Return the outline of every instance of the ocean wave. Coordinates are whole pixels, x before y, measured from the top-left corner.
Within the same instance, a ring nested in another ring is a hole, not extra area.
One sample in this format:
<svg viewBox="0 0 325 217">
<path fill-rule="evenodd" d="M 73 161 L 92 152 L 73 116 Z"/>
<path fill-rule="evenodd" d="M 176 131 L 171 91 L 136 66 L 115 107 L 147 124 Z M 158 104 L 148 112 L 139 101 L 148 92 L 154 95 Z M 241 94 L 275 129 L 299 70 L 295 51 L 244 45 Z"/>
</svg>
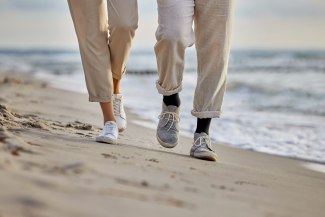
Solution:
<svg viewBox="0 0 325 217">
<path fill-rule="evenodd" d="M 141 69 L 137 70 L 134 70 L 130 69 L 132 70 L 127 70 L 126 72 L 127 74 L 138 75 L 148 75 L 157 74 L 157 70 L 143 69 L 142 71 Z"/>
</svg>

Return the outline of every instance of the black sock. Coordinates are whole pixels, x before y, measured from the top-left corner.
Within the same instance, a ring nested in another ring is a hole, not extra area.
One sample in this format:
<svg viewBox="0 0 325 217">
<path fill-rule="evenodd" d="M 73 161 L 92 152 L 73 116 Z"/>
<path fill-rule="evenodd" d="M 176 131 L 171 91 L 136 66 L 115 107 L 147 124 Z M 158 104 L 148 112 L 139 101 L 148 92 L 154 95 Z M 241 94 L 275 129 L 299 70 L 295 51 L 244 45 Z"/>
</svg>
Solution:
<svg viewBox="0 0 325 217">
<path fill-rule="evenodd" d="M 198 118 L 197 121 L 197 127 L 195 133 L 200 133 L 204 132 L 209 135 L 209 127 L 210 129 L 211 118 L 207 118 L 203 119 Z"/>
<path fill-rule="evenodd" d="M 181 102 L 180 103 L 180 98 L 178 93 L 168 96 L 163 96 L 163 102 L 166 103 L 164 104 L 168 106 L 172 105 L 178 107 L 179 107 Z"/>
</svg>

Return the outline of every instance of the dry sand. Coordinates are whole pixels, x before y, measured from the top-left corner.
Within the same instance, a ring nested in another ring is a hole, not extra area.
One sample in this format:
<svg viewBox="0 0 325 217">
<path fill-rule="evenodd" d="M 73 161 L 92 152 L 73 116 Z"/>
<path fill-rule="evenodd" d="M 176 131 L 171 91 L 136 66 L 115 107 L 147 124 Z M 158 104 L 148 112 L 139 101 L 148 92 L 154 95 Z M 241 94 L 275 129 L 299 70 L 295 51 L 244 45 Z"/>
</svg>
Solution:
<svg viewBox="0 0 325 217">
<path fill-rule="evenodd" d="M 87 96 L 48 87 L 46 83 L 17 75 L 0 74 L 0 217 L 15 217 L 19 216 L 36 217 L 54 217 L 163 216 L 215 216 L 226 217 L 230 216 L 247 217 L 261 216 L 270 217 L 277 216 L 286 217 L 290 216 L 321 217 L 325 216 L 325 173 L 309 170 L 303 165 L 316 166 L 321 169 L 325 166 L 243 150 L 213 144 L 221 159 L 218 163 L 202 161 L 190 158 L 182 149 L 166 150 L 157 144 L 154 131 L 137 125 L 132 121 L 142 121 L 134 115 L 128 112 L 129 124 L 127 131 L 121 135 L 118 145 L 101 144 L 94 142 L 94 138 L 99 131 L 101 120 L 100 112 L 97 104 L 87 102 Z M 182 137 L 180 146 L 190 147 L 192 140 Z"/>
</svg>

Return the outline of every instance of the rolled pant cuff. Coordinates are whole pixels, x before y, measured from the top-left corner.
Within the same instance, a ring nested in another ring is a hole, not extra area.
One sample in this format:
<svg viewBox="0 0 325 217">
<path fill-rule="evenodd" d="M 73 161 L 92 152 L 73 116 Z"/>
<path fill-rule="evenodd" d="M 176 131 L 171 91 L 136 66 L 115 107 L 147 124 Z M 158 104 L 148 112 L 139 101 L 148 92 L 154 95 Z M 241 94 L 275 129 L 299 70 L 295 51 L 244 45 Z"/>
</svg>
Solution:
<svg viewBox="0 0 325 217">
<path fill-rule="evenodd" d="M 221 114 L 221 111 L 208 111 L 200 112 L 192 110 L 191 113 L 194 117 L 200 118 L 204 119 L 202 118 L 220 118 Z"/>
<path fill-rule="evenodd" d="M 158 81 L 156 83 L 156 87 L 159 93 L 165 96 L 168 96 L 181 92 L 182 88 L 182 85 L 181 85 L 176 88 L 172 90 L 166 90 L 160 85 Z"/>
<path fill-rule="evenodd" d="M 97 97 L 89 96 L 89 102 L 111 102 L 112 100 L 112 96 L 102 97 Z"/>
</svg>

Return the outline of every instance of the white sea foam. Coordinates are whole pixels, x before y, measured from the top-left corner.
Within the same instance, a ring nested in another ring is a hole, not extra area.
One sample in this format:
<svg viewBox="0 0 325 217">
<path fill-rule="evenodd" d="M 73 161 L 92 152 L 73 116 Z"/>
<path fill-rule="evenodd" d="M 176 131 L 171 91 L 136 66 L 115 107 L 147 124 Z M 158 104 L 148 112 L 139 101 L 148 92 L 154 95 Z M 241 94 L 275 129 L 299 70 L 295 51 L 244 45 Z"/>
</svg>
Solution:
<svg viewBox="0 0 325 217">
<path fill-rule="evenodd" d="M 249 107 L 245 101 L 246 95 L 239 92 L 226 94 L 222 118 L 214 121 L 211 127 L 211 135 L 214 140 L 236 147 L 286 156 L 318 161 L 325 162 L 325 122 L 325 116 L 311 115 L 303 113 L 266 110 L 255 110 Z M 123 85 L 126 98 L 126 105 L 131 108 L 138 114 L 157 123 L 157 119 L 161 106 L 161 98 L 154 87 L 155 75 L 138 77 L 140 76 L 130 75 L 125 78 Z M 196 120 L 190 114 L 192 103 L 194 88 L 191 84 L 193 80 L 192 75 L 186 74 L 184 77 L 184 88 L 181 94 L 182 102 L 181 125 L 181 129 L 186 132 L 194 132 Z"/>
<path fill-rule="evenodd" d="M 313 163 L 304 163 L 303 166 L 304 167 L 308 169 L 316 171 L 316 172 L 325 173 L 325 165 L 321 164 Z"/>
</svg>

